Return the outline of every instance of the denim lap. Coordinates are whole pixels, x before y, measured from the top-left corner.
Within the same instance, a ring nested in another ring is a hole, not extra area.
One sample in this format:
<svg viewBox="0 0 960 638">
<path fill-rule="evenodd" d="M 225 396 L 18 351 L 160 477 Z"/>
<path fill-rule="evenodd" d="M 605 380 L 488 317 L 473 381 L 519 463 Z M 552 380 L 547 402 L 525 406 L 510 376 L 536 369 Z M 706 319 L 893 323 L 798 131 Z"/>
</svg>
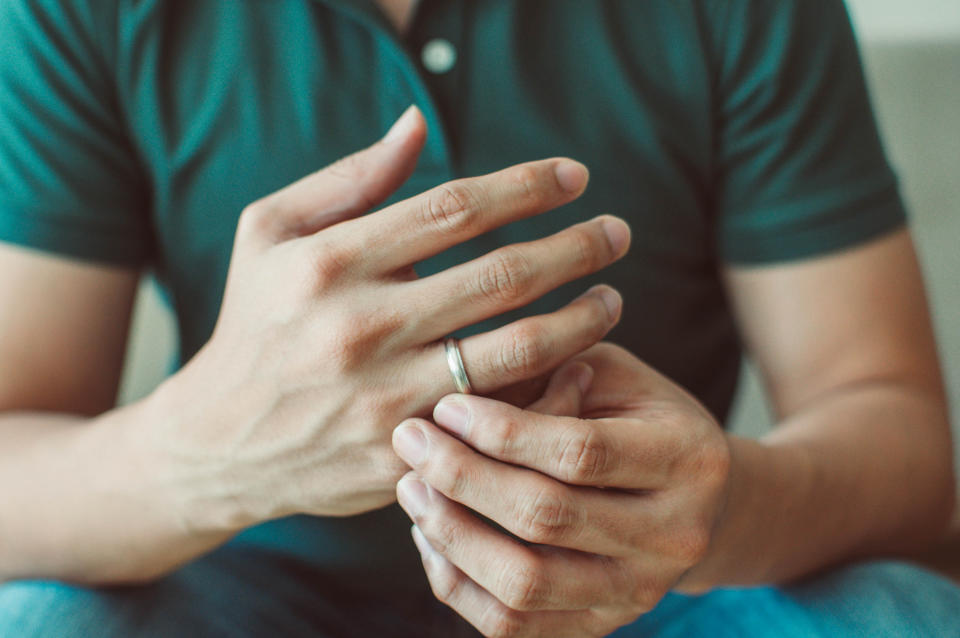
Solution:
<svg viewBox="0 0 960 638">
<path fill-rule="evenodd" d="M 444 629 L 434 629 L 438 623 L 452 624 L 452 619 L 438 612 L 440 604 L 433 600 L 403 599 L 401 591 L 394 601 L 373 600 L 344 591 L 343 585 L 334 575 L 284 556 L 249 548 L 227 546 L 150 585 L 90 589 L 53 582 L 21 581 L 0 585 L 0 638 L 370 638 L 376 636 L 411 638 L 445 634 Z"/>
<path fill-rule="evenodd" d="M 322 574 L 267 555 L 223 549 L 151 585 L 116 588 L 86 588 L 47 582 L 25 581 L 0 585 L 0 636 L 23 638 L 163 638 L 171 636 L 250 638 L 260 637 L 373 638 L 447 638 L 478 633 L 454 629 L 453 616 L 433 600 L 413 605 L 387 605 L 381 600 L 334 602 L 326 587 L 331 584 Z M 922 568 L 899 562 L 873 562 L 847 567 L 793 586 L 717 590 L 701 596 L 668 595 L 655 610 L 611 635 L 615 638 L 698 638 L 768 637 L 785 638 L 855 637 L 859 638 L 910 637 L 960 638 L 960 587 Z"/>
<path fill-rule="evenodd" d="M 909 563 L 889 561 L 875 561 L 842 568 L 791 586 L 726 589 L 716 590 L 701 596 L 668 595 L 657 608 L 636 622 L 611 634 L 612 638 L 846 638 L 943 638 L 960 637 L 960 587 L 939 575 Z"/>
</svg>

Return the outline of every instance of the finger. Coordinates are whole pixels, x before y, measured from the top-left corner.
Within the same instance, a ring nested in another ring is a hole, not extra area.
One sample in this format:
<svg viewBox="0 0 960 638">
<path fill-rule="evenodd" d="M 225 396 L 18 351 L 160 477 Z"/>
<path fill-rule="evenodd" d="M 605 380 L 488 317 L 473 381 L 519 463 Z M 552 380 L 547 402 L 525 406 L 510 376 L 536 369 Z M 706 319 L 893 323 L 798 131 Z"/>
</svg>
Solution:
<svg viewBox="0 0 960 638">
<path fill-rule="evenodd" d="M 425 571 L 432 590 L 437 599 L 450 607 L 485 636 L 507 636 L 519 638 L 556 638 L 592 636 L 599 635 L 596 622 L 591 611 L 554 611 L 522 612 L 509 608 L 473 581 L 432 548 L 422 533 L 414 526 L 412 535 L 420 553 Z"/>
<path fill-rule="evenodd" d="M 613 490 L 602 490 L 566 485 L 535 471 L 506 464 L 482 455 L 423 419 L 409 419 L 396 428 L 393 437 L 394 450 L 427 484 L 447 497 L 494 521 L 510 532 L 529 542 L 564 547 L 590 553 L 618 557 L 635 552 L 633 533 L 646 513 L 637 508 L 644 497 Z"/>
<path fill-rule="evenodd" d="M 410 473 L 397 484 L 398 501 L 434 549 L 472 580 L 509 608 L 520 611 L 584 609 L 626 602 L 637 587 L 628 570 L 617 560 L 569 550 L 539 546 L 526 546 L 481 521 L 461 505 L 448 499 L 422 482 L 414 473 Z"/>
<path fill-rule="evenodd" d="M 620 295 L 610 287 L 601 285 L 592 288 L 563 308 L 552 313 L 524 318 L 490 332 L 472 336 L 460 341 L 459 345 L 466 372 L 474 392 L 485 395 L 518 382 L 533 379 L 554 369 L 578 353 L 600 341 L 619 320 L 622 303 Z M 454 391 L 453 377 L 446 363 L 443 343 L 437 342 L 425 348 L 421 358 L 422 378 L 428 381 L 430 388 L 449 388 Z"/>
<path fill-rule="evenodd" d="M 572 226 L 544 239 L 503 247 L 479 258 L 429 277 L 405 283 L 408 298 L 421 300 L 416 315 L 417 330 L 426 343 L 479 321 L 525 305 L 560 285 L 600 270 L 623 256 L 630 242 L 629 227 L 620 218 L 602 216 L 593 220 Z"/>
<path fill-rule="evenodd" d="M 588 178 L 586 167 L 570 159 L 556 158 L 517 165 L 485 176 L 455 180 L 356 220 L 339 231 L 333 239 L 337 243 L 354 247 L 347 252 L 365 255 L 364 263 L 376 274 L 392 273 L 504 224 L 547 211 L 573 200 L 583 192 Z"/>
<path fill-rule="evenodd" d="M 381 140 L 369 147 L 344 158 L 273 193 L 252 204 L 244 213 L 257 227 L 261 241 L 273 243 L 314 233 L 339 222 L 365 213 L 388 197 L 412 174 L 426 138 L 426 124 L 417 106 L 410 106 Z"/>
<path fill-rule="evenodd" d="M 561 418 L 541 414 L 482 397 L 462 395 L 450 395 L 442 399 L 435 408 L 433 416 L 436 423 L 482 453 L 508 463 L 533 469 L 568 484 L 629 489 L 660 489 L 668 486 L 675 466 L 689 442 L 690 434 L 685 429 L 636 419 L 589 419 Z"/>
<path fill-rule="evenodd" d="M 486 395 L 496 400 L 501 401 L 517 406 L 526 407 L 538 400 L 544 393 L 551 377 L 554 371 L 548 371 L 531 379 L 516 383 Z"/>
<path fill-rule="evenodd" d="M 526 410 L 547 415 L 579 417 L 583 398 L 587 393 L 593 377 L 593 370 L 588 364 L 581 362 L 572 362 L 561 367 L 551 378 L 546 390 L 541 398 L 527 407 Z"/>
</svg>

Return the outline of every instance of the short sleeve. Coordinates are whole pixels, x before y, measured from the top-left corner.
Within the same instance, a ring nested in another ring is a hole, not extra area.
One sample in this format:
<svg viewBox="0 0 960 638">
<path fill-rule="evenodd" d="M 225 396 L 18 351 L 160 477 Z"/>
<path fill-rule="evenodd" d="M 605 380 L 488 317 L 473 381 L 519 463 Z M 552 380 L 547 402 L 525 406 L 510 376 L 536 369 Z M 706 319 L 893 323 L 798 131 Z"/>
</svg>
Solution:
<svg viewBox="0 0 960 638">
<path fill-rule="evenodd" d="M 139 266 L 149 259 L 153 243 L 150 225 L 148 190 L 134 150 L 126 135 L 112 80 L 110 43 L 115 41 L 116 7 L 108 1 L 3 0 L 0 4 L 0 240 L 80 259 L 126 266 Z"/>
<path fill-rule="evenodd" d="M 715 6 L 723 7 L 723 23 L 718 36 L 716 157 L 718 177 L 718 240 L 722 260 L 736 265 L 793 260 L 839 250 L 901 227 L 906 217 L 895 176 L 886 160 L 872 111 L 853 30 L 842 0 L 725 0 Z"/>
</svg>

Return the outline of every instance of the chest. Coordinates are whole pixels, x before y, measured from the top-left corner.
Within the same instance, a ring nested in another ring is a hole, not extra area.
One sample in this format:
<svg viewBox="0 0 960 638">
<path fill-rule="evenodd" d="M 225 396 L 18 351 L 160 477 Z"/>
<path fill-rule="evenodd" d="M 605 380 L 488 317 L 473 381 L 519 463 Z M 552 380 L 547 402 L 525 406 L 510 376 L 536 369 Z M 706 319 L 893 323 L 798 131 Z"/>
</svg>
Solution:
<svg viewBox="0 0 960 638">
<path fill-rule="evenodd" d="M 420 265 L 418 272 L 426 274 L 478 256 L 506 243 L 533 239 L 602 213 L 618 214 L 631 224 L 634 238 L 631 253 L 615 267 L 545 297 L 523 313 L 551 311 L 592 283 L 605 281 L 618 287 L 628 299 L 618 339 L 669 371 L 678 353 L 666 346 L 665 334 L 696 333 L 722 303 L 715 272 L 708 72 L 693 30 L 663 30 L 664 21 L 695 26 L 696 20 L 675 14 L 682 2 L 614 3 L 567 1 L 424 2 L 403 38 L 375 12 L 358 12 L 354 3 L 304 0 L 277 3 L 245 2 L 226 12 L 222 3 L 159 4 L 137 56 L 127 59 L 124 99 L 154 187 L 153 213 L 159 254 L 158 271 L 171 294 L 180 322 L 182 359 L 188 357 L 209 337 L 219 308 L 237 218 L 245 205 L 376 140 L 407 105 L 417 102 L 429 120 L 428 143 L 414 175 L 392 199 L 407 197 L 453 178 L 490 172 L 521 161 L 560 155 L 575 157 L 592 169 L 588 192 L 573 204 L 483 236 Z M 456 52 L 454 64 L 439 72 L 424 61 L 424 48 L 441 39 Z M 411 1 L 392 7 L 411 11 Z"/>
<path fill-rule="evenodd" d="M 513 163 L 555 155 L 573 156 L 592 168 L 591 189 L 572 209 L 584 214 L 597 209 L 627 216 L 667 241 L 671 227 L 683 228 L 688 238 L 710 220 L 712 144 L 709 73 L 704 56 L 698 56 L 696 34 L 663 30 L 665 3 L 508 2 L 425 2 L 402 38 L 381 16 L 356 11 L 358 3 L 303 0 L 277 3 L 243 2 L 228 12 L 218 3 L 158 3 L 139 49 L 127 59 L 124 101 L 154 184 L 154 208 L 160 230 L 184 233 L 196 227 L 188 217 L 202 215 L 211 229 L 193 240 L 221 242 L 245 204 L 374 141 L 411 102 L 419 104 L 430 124 L 429 141 L 413 179 L 398 196 L 407 195 L 452 178 L 496 170 Z M 377 0 L 392 20 L 409 20 L 415 0 Z M 455 57 L 441 69 L 431 66 L 423 52 L 443 41 Z M 570 215 L 536 219 L 537 228 L 565 225 Z M 674 24 L 695 24 L 694 15 L 685 21 L 675 8 L 668 11 Z"/>
</svg>

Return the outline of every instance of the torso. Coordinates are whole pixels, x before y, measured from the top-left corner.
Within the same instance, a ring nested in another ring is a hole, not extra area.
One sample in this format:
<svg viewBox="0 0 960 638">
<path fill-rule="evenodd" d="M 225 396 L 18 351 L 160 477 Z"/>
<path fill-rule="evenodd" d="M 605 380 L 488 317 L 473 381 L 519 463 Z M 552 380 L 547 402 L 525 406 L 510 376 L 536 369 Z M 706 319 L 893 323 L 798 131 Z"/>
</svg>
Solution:
<svg viewBox="0 0 960 638">
<path fill-rule="evenodd" d="M 635 232 L 631 253 L 614 267 L 550 293 L 528 307 L 473 326 L 468 332 L 489 330 L 521 315 L 552 311 L 594 283 L 607 282 L 627 296 L 622 322 L 609 336 L 685 386 L 722 418 L 728 407 L 739 363 L 737 339 L 716 269 L 715 239 L 710 198 L 712 145 L 708 63 L 697 50 L 699 21 L 693 6 L 662 2 L 581 3 L 577 0 L 526 2 L 435 2 L 418 9 L 402 40 L 382 37 L 383 20 L 357 20 L 353 1 L 274 3 L 244 2 L 227 11 L 216 1 L 182 5 L 153 0 L 152 11 L 128 14 L 122 30 L 139 36 L 151 55 L 132 49 L 119 52 L 120 97 L 153 187 L 152 219 L 158 253 L 157 271 L 179 315 L 180 361 L 187 361 L 209 337 L 218 313 L 237 216 L 246 204 L 374 141 L 409 103 L 417 102 L 426 114 L 431 132 L 415 173 L 390 200 L 408 197 L 456 177 L 481 174 L 535 158 L 565 155 L 584 161 L 591 169 L 591 186 L 580 200 L 553 212 L 497 230 L 418 265 L 423 277 L 507 244 L 548 234 L 606 211 L 626 218 Z M 437 37 L 449 40 L 457 52 L 456 63 L 444 74 L 422 68 L 422 46 Z M 377 0 L 383 6 L 411 18 L 415 0 Z M 690 54 L 667 55 L 675 41 L 689 42 Z M 626 23 L 645 37 L 623 37 L 618 26 Z"/>
<path fill-rule="evenodd" d="M 499 229 L 417 265 L 423 277 L 507 244 L 543 236 L 607 211 L 626 218 L 634 230 L 631 254 L 604 272 L 570 284 L 517 311 L 485 321 L 458 335 L 490 330 L 520 316 L 553 311 L 595 283 L 607 282 L 623 292 L 625 300 L 622 323 L 608 336 L 686 387 L 722 418 L 731 397 L 739 363 L 739 345 L 717 275 L 709 194 L 712 148 L 709 82 L 711 68 L 696 47 L 700 39 L 697 6 L 672 0 L 609 3 L 550 0 L 436 1 L 413 12 L 413 0 L 377 0 L 387 13 L 409 21 L 403 38 L 386 37 L 382 16 L 368 15 L 368 4 L 346 0 L 284 2 L 146 2 L 121 16 L 125 45 L 116 53 L 120 99 L 151 186 L 157 272 L 179 318 L 180 362 L 187 361 L 210 338 L 219 310 L 238 216 L 245 205 L 377 139 L 408 104 L 416 102 L 428 118 L 430 134 L 414 174 L 389 201 L 411 196 L 454 178 L 490 172 L 518 162 L 558 155 L 574 156 L 591 167 L 591 185 L 580 200 L 555 211 Z M 271 548 L 324 567 L 338 587 L 366 592 L 377 587 L 429 595 L 415 549 L 407 542 L 409 519 L 395 507 L 348 519 L 286 519 L 248 530 L 236 541 Z M 457 50 L 455 65 L 442 74 L 425 69 L 420 52 L 432 38 L 446 38 Z"/>
</svg>

